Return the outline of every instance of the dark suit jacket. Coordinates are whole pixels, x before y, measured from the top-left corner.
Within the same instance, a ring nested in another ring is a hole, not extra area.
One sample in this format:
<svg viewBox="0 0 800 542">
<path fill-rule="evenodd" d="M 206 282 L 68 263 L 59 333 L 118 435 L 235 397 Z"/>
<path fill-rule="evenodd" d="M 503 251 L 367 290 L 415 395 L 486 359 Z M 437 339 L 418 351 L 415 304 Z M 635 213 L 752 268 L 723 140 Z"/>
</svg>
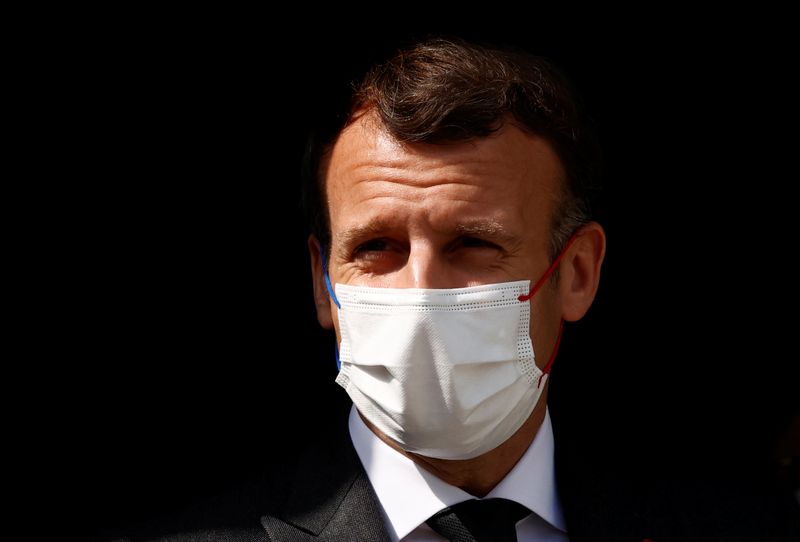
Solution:
<svg viewBox="0 0 800 542">
<path fill-rule="evenodd" d="M 224 496 L 190 509 L 181 516 L 139 527 L 121 536 L 112 536 L 103 540 L 152 541 L 264 542 L 269 541 L 388 541 L 377 499 L 349 438 L 345 412 L 342 412 L 331 436 L 320 439 L 307 453 Z M 697 482 L 665 483 L 627 481 L 583 467 L 559 444 L 558 430 L 554 419 L 557 479 L 571 542 L 594 541 L 622 542 L 715 541 L 799 541 L 800 523 L 797 504 L 788 494 L 784 497 L 766 492 L 745 491 L 734 485 L 727 489 Z"/>
</svg>

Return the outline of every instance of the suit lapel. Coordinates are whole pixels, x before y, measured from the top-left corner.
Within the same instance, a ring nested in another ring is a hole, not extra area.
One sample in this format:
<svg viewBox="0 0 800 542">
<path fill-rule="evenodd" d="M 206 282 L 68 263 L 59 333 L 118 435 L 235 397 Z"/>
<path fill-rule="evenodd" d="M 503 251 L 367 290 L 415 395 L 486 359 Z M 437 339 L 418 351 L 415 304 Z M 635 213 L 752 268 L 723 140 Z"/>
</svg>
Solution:
<svg viewBox="0 0 800 542">
<path fill-rule="evenodd" d="M 366 475 L 359 472 L 352 481 L 352 485 L 341 494 L 334 495 L 316 510 L 312 506 L 297 506 L 285 510 L 279 515 L 262 517 L 261 521 L 271 540 L 290 541 L 313 541 L 320 542 L 354 540 L 364 540 L 390 542 L 384 525 L 378 504 Z"/>
<path fill-rule="evenodd" d="M 336 429 L 330 437 L 320 439 L 316 444 L 299 462 L 299 466 L 293 479 L 289 496 L 277 514 L 262 516 L 261 522 L 271 539 L 283 541 L 335 541 L 352 540 L 389 541 L 378 501 L 352 444 L 347 427 L 347 415 L 337 420 Z"/>
</svg>

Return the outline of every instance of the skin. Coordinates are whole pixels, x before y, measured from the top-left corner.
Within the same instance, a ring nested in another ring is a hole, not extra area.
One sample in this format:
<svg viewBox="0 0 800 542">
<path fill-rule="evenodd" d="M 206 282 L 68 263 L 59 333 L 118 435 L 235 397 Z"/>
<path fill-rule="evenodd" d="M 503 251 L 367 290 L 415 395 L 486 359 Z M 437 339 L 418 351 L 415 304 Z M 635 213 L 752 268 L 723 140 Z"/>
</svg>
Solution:
<svg viewBox="0 0 800 542">
<path fill-rule="evenodd" d="M 329 269 L 331 283 L 400 288 L 455 288 L 528 279 L 534 282 L 550 267 L 548 253 L 551 220 L 564 184 L 564 171 L 556 153 L 545 139 L 528 133 L 507 122 L 488 138 L 448 145 L 400 144 L 384 131 L 373 115 L 366 113 L 340 133 L 324 169 L 332 239 Z M 559 265 L 559 281 L 552 280 L 531 299 L 531 334 L 539 367 L 544 367 L 553 352 L 561 321 L 577 321 L 587 312 L 596 294 L 605 250 L 605 233 L 598 223 L 583 226 Z M 465 460 L 443 460 L 407 452 L 366 420 L 367 425 L 378 437 L 444 481 L 477 496 L 485 496 L 506 476 L 531 444 L 545 416 L 547 389 L 523 427 L 500 446 L 476 458 Z M 312 236 L 309 241 L 318 322 L 326 329 L 334 329 L 340 341 L 337 309 L 326 290 L 318 240 Z"/>
</svg>

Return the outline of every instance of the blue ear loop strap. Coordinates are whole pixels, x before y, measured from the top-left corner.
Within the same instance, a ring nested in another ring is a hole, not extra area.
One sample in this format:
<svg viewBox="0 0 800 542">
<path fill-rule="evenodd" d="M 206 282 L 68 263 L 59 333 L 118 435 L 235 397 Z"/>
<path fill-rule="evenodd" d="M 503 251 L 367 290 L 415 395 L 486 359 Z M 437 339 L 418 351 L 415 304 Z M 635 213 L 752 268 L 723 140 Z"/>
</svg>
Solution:
<svg viewBox="0 0 800 542">
<path fill-rule="evenodd" d="M 331 283 L 328 271 L 328 261 L 324 245 L 320 245 L 320 255 L 322 263 L 325 284 L 328 292 L 331 298 L 339 310 L 341 306 L 336 296 Z M 341 367 L 339 356 L 338 344 L 335 347 L 335 358 L 338 371 Z"/>
<path fill-rule="evenodd" d="M 328 292 L 338 309 L 341 309 L 341 305 L 336 296 L 331 283 L 328 271 L 328 264 L 327 255 L 324 246 L 320 245 L 320 254 L 322 262 L 323 271 L 325 283 Z"/>
</svg>

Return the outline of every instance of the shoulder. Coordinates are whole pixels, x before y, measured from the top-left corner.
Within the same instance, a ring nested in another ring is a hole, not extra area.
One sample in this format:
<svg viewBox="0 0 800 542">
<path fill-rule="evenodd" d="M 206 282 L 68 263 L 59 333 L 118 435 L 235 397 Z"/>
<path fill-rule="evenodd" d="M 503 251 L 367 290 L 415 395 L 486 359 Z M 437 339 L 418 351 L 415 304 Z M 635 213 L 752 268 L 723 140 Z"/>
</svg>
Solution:
<svg viewBox="0 0 800 542">
<path fill-rule="evenodd" d="M 656 541 L 707 542 L 763 541 L 784 542 L 800 540 L 800 512 L 797 502 L 790 493 L 773 488 L 741 481 L 715 479 L 655 477 L 651 475 L 637 477 L 627 473 L 596 472 L 583 474 L 581 481 L 571 477 L 566 484 L 562 478 L 560 488 L 570 539 L 578 542 L 584 540 L 652 540 Z"/>
<path fill-rule="evenodd" d="M 305 540 L 309 530 L 329 518 L 362 471 L 349 439 L 346 420 L 346 405 L 337 405 L 319 419 L 319 427 L 307 442 L 296 446 L 277 457 L 272 457 L 260 472 L 225 492 L 212 498 L 198 500 L 183 507 L 183 511 L 164 517 L 152 518 L 145 522 L 97 535 L 97 539 L 106 542 L 216 542 L 262 542 L 278 540 Z"/>
<path fill-rule="evenodd" d="M 221 494 L 187 504 L 178 512 L 166 516 L 154 517 L 134 525 L 122 527 L 112 532 L 98 533 L 98 540 L 109 542 L 188 542 L 192 541 L 249 542 L 265 542 L 270 540 L 261 523 L 261 518 L 279 509 L 285 496 L 294 467 L 288 460 L 271 466 L 269 470 L 252 477 Z"/>
<path fill-rule="evenodd" d="M 597 445 L 578 432 L 567 430 L 554 415 L 555 465 L 559 494 L 571 542 L 593 541 L 652 540 L 659 542 L 677 541 L 684 542 L 800 541 L 800 507 L 793 494 L 769 482 L 769 475 L 717 469 L 705 464 L 676 461 L 630 461 L 630 455 L 613 456 L 597 452 Z"/>
<path fill-rule="evenodd" d="M 685 533 L 685 540 L 749 541 L 753 540 L 776 541 L 800 541 L 800 511 L 797 503 L 789 492 L 784 492 L 763 482 L 757 483 L 747 480 L 719 479 L 679 480 L 660 484 L 652 501 L 656 505 L 663 507 L 663 511 L 652 510 L 652 514 L 673 526 L 677 533 Z"/>
</svg>

